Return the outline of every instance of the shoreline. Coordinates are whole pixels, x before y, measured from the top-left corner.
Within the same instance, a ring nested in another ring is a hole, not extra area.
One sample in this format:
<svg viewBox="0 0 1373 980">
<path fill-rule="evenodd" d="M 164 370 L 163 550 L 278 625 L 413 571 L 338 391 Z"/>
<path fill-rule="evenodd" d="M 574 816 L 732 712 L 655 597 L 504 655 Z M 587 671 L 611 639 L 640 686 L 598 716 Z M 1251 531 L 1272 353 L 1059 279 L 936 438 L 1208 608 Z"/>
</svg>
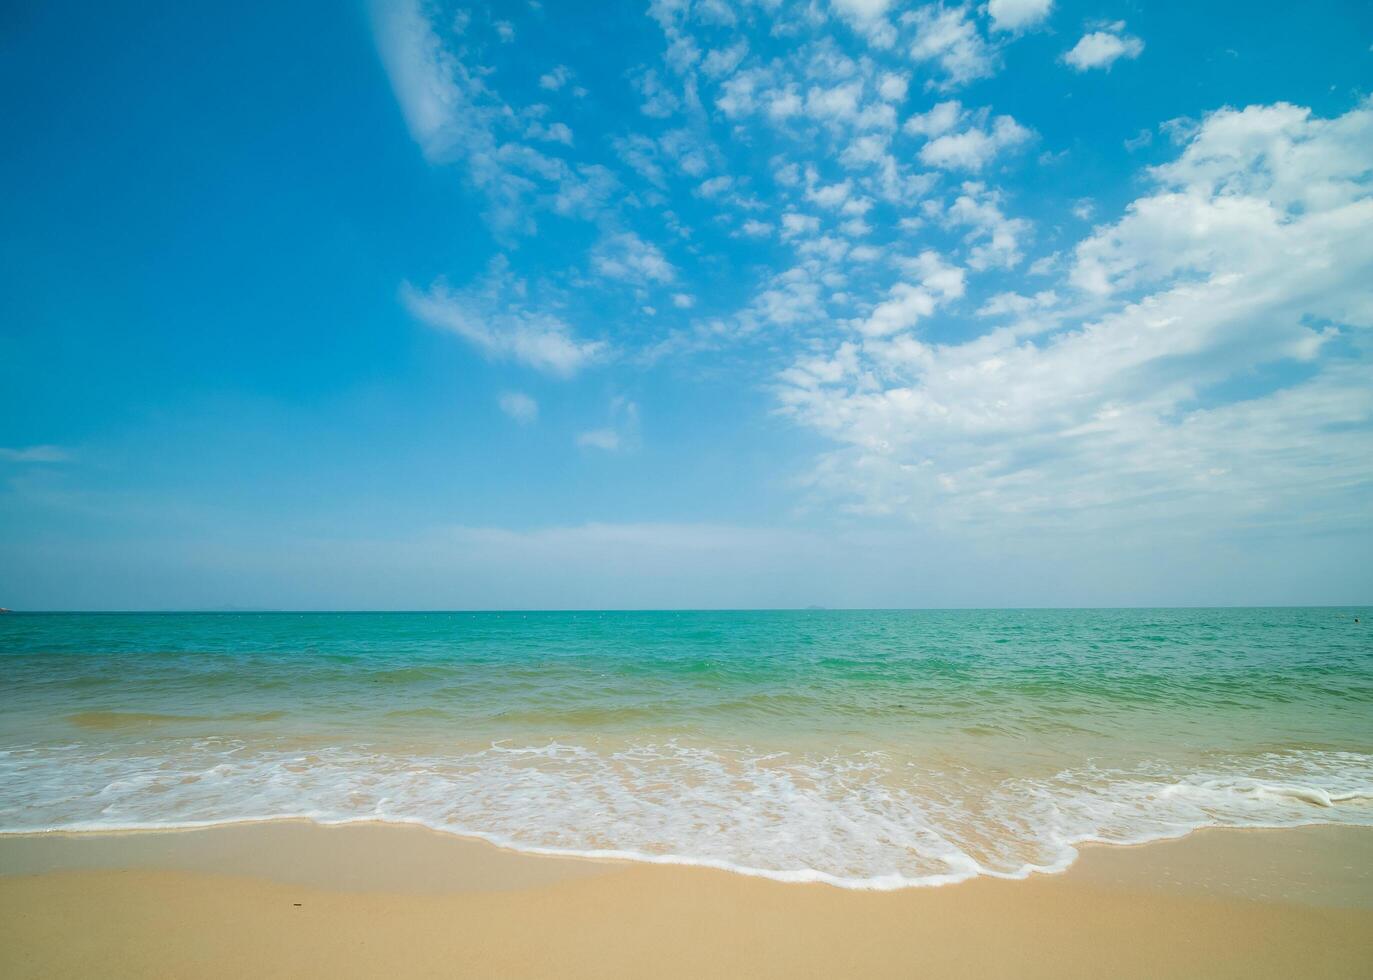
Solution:
<svg viewBox="0 0 1373 980">
<path fill-rule="evenodd" d="M 67 976 L 593 976 L 1141 976 L 1366 976 L 1373 968 L 1373 831 L 1329 826 L 1279 830 L 1212 831 L 1152 844 L 1084 846 L 1080 859 L 1064 873 L 1014 881 L 980 878 L 950 886 L 880 892 L 771 881 L 714 869 L 526 854 L 416 826 L 385 824 L 322 825 L 285 820 L 202 829 L 0 836 L 0 973 L 8 977 Z"/>
<path fill-rule="evenodd" d="M 440 838 L 476 844 L 511 855 L 566 861 L 699 869 L 789 885 L 818 884 L 844 891 L 884 893 L 936 889 L 983 880 L 1015 882 L 1065 875 L 1079 864 L 1084 854 L 1100 850 L 1131 850 L 1188 840 L 1200 834 L 1229 833 L 1273 833 L 1321 828 L 1373 832 L 1373 826 L 1318 820 L 1300 824 L 1238 825 L 1211 824 L 1188 828 L 1178 834 L 1122 842 L 1094 839 L 1066 842 L 1075 855 L 1061 865 L 1027 865 L 1017 873 L 1003 873 L 981 869 L 962 875 L 933 876 L 915 880 L 895 873 L 876 878 L 843 878 L 811 868 L 779 870 L 736 865 L 729 862 L 674 854 L 657 854 L 619 849 L 585 850 L 519 844 L 495 834 L 436 827 L 418 820 L 388 820 L 372 818 L 324 820 L 302 814 L 188 822 L 172 824 L 0 830 L 0 849 L 6 841 L 40 839 L 89 839 L 173 835 L 225 829 L 298 825 L 324 829 L 369 827 L 419 831 Z M 0 877 L 7 873 L 0 859 Z"/>
</svg>

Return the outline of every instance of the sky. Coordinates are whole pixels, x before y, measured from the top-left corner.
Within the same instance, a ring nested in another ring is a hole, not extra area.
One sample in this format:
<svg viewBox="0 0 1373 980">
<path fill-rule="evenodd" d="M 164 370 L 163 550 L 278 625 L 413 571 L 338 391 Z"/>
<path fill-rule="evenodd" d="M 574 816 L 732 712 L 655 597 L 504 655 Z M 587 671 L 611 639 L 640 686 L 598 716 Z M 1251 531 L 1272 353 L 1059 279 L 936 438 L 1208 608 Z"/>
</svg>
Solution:
<svg viewBox="0 0 1373 980">
<path fill-rule="evenodd" d="M 857 0 L 660 0 L 633 2 L 102 4 L 18 0 L 0 21 L 0 605 L 18 609 L 440 609 L 1238 605 L 1373 603 L 1373 7 L 1361 2 L 1235 3 L 1003 0 L 961 4 Z"/>
</svg>

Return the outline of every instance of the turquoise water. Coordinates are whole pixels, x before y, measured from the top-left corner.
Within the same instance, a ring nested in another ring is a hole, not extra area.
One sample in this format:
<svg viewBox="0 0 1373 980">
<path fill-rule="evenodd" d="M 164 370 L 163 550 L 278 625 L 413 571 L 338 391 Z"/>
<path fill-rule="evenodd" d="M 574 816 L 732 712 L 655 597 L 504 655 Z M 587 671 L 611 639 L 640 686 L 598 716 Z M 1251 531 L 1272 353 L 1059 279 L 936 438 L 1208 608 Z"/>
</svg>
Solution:
<svg viewBox="0 0 1373 980">
<path fill-rule="evenodd" d="M 857 887 L 893 887 L 1066 868 L 1084 841 L 1127 843 L 1180 835 L 1202 826 L 1373 825 L 1373 635 L 1367 609 L 1221 609 L 1217 610 L 297 614 L 13 614 L 0 616 L 0 830 L 128 828 L 300 816 L 327 822 L 372 819 L 415 822 L 533 850 L 699 863 L 791 880 L 820 880 Z"/>
</svg>

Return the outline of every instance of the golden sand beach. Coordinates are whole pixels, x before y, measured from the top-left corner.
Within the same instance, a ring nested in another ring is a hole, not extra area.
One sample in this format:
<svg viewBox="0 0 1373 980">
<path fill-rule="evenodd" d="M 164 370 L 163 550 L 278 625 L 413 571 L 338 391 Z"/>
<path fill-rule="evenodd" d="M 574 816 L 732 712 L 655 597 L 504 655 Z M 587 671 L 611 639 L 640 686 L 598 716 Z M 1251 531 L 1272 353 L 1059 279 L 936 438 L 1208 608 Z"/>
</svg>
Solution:
<svg viewBox="0 0 1373 980">
<path fill-rule="evenodd" d="M 786 884 L 708 869 L 532 856 L 418 828 L 376 825 L 322 827 L 299 821 L 162 833 L 12 836 L 0 839 L 0 975 L 7 977 L 110 977 L 1367 977 L 1373 975 L 1373 832 L 1328 827 L 1275 831 L 1202 831 L 1184 839 L 1141 847 L 1090 847 L 1067 873 L 1015 881 L 981 879 L 944 887 L 868 893 L 815 884 Z"/>
</svg>

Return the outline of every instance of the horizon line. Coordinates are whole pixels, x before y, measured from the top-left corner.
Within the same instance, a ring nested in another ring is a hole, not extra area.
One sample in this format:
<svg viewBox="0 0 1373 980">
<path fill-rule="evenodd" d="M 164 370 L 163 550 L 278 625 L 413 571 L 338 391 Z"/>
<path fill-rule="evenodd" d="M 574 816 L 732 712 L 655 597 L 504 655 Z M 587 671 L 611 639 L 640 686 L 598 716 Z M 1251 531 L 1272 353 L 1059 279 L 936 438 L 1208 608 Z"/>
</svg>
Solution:
<svg viewBox="0 0 1373 980">
<path fill-rule="evenodd" d="M 1142 605 L 898 606 L 809 606 L 629 607 L 537 607 L 371 608 L 308 608 L 234 607 L 18 609 L 0 607 L 5 615 L 338 615 L 529 614 L 610 613 L 851 612 L 1062 611 L 1290 609 L 1340 609 L 1373 607 L 1373 602 L 1363 603 L 1325 603 L 1315 604 L 1271 603 L 1249 604 Z"/>
</svg>

